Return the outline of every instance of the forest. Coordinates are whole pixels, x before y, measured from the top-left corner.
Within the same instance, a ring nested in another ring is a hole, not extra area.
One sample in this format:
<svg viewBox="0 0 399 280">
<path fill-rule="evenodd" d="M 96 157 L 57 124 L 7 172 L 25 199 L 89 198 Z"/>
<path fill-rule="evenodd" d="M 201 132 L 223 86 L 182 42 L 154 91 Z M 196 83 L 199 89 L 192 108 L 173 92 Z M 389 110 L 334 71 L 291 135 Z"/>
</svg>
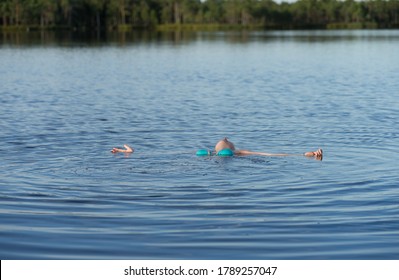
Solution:
<svg viewBox="0 0 399 280">
<path fill-rule="evenodd" d="M 271 0 L 0 0 L 0 24 L 3 30 L 48 29 L 93 30 L 127 30 L 135 28 L 155 28 L 159 26 L 168 26 L 172 28 L 179 28 L 190 27 L 194 28 L 212 26 L 218 27 L 265 28 L 275 29 L 310 28 L 399 28 L 399 0 L 366 0 L 362 1 L 346 0 L 299 0 L 295 2 L 282 2 L 278 3 Z"/>
</svg>

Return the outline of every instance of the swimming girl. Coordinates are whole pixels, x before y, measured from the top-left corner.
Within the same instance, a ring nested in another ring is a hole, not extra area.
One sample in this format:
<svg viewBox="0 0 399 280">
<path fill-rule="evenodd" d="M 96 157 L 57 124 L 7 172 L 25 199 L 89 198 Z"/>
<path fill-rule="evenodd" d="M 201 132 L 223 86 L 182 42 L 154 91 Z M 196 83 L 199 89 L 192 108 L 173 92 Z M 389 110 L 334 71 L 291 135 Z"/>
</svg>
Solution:
<svg viewBox="0 0 399 280">
<path fill-rule="evenodd" d="M 308 157 L 313 157 L 318 160 L 322 160 L 323 154 L 322 148 L 315 151 L 307 152 L 300 154 L 273 153 L 256 152 L 247 150 L 236 150 L 234 144 L 227 139 L 227 137 L 225 137 L 225 138 L 221 140 L 216 144 L 214 149 L 216 154 L 223 150 L 230 150 L 233 155 L 242 156 L 250 155 L 271 156 L 298 156 L 300 155 Z M 126 144 L 124 145 L 125 149 L 118 148 L 114 148 L 110 151 L 113 153 L 123 152 L 124 153 L 133 153 L 134 151 L 135 150 Z"/>
</svg>

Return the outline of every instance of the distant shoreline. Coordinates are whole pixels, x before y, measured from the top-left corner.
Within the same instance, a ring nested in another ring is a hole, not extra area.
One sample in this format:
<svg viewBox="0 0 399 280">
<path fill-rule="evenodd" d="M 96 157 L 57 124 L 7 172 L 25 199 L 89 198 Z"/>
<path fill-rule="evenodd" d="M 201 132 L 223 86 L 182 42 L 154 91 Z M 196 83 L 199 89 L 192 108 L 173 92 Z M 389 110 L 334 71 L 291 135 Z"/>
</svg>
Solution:
<svg viewBox="0 0 399 280">
<path fill-rule="evenodd" d="M 254 30 L 339 29 L 399 29 L 399 0 L 393 0 L 298 0 L 289 2 L 270 0 L 248 0 L 244 1 L 232 0 L 178 0 L 169 1 L 161 0 L 141 1 L 113 0 L 56 0 L 42 0 L 38 1 L 26 0 L 0 1 L 0 29 L 6 32 L 22 32 L 34 30 L 65 30 L 83 32 L 106 32 L 110 31 L 155 30 L 177 31 L 184 30 L 200 31 L 239 30 Z"/>
<path fill-rule="evenodd" d="M 65 31 L 88 32 L 113 32 L 150 31 L 216 31 L 259 30 L 313 30 L 318 29 L 322 30 L 355 29 L 399 29 L 399 26 L 392 26 L 390 27 L 380 26 L 376 23 L 372 22 L 346 23 L 342 22 L 342 23 L 317 24 L 313 25 L 309 24 L 271 24 L 265 25 L 253 24 L 249 25 L 227 24 L 162 24 L 150 26 L 120 25 L 116 27 L 98 30 L 97 29 L 77 28 L 73 28 L 62 26 L 43 26 L 45 27 L 34 25 L 14 25 L 2 26 L 0 29 L 1 32 L 11 33 L 18 32 L 16 33 L 35 31 Z"/>
</svg>

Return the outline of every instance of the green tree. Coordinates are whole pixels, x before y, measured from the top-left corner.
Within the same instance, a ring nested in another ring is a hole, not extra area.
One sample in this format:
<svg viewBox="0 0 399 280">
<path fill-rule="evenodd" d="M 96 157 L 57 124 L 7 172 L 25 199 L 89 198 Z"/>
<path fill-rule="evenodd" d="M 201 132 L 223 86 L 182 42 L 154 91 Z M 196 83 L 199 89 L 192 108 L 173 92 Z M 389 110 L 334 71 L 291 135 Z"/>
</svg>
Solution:
<svg viewBox="0 0 399 280">
<path fill-rule="evenodd" d="M 2 22 L 3 26 L 7 26 L 8 24 L 8 20 L 11 15 L 10 2 L 9 0 L 0 0 L 0 17 L 2 18 Z"/>
<path fill-rule="evenodd" d="M 203 3 L 203 18 L 205 23 L 216 23 L 216 22 L 220 23 L 224 22 L 225 14 L 225 13 L 222 0 L 208 0 Z"/>
<path fill-rule="evenodd" d="M 196 16 L 199 12 L 200 11 L 200 7 L 201 1 L 197 0 L 183 0 L 181 3 L 181 19 L 182 23 L 195 23 L 196 21 Z"/>
<path fill-rule="evenodd" d="M 17 26 L 20 24 L 21 16 L 23 10 L 20 0 L 12 0 L 10 4 L 10 23 Z"/>
</svg>

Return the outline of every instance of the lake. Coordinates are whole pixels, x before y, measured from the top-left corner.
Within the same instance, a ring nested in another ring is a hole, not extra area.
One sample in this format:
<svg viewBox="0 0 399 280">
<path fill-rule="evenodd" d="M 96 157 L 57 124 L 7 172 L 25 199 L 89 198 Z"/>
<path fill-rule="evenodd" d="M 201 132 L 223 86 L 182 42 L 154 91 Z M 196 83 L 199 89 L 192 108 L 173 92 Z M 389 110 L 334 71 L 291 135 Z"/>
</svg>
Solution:
<svg viewBox="0 0 399 280">
<path fill-rule="evenodd" d="M 115 34 L 106 38 L 86 40 L 74 35 L 63 36 L 31 33 L 19 35 L 0 35 L 0 164 L 0 259 L 353 259 L 399 259 L 399 30 L 316 31 L 252 31 Z M 301 153 L 323 148 L 325 157 L 320 161 L 301 156 L 285 157 L 196 157 L 197 149 L 211 149 L 222 137 L 228 137 L 238 148 L 274 153 Z M 111 148 L 127 143 L 136 148 L 132 155 L 110 153 Z"/>
</svg>

